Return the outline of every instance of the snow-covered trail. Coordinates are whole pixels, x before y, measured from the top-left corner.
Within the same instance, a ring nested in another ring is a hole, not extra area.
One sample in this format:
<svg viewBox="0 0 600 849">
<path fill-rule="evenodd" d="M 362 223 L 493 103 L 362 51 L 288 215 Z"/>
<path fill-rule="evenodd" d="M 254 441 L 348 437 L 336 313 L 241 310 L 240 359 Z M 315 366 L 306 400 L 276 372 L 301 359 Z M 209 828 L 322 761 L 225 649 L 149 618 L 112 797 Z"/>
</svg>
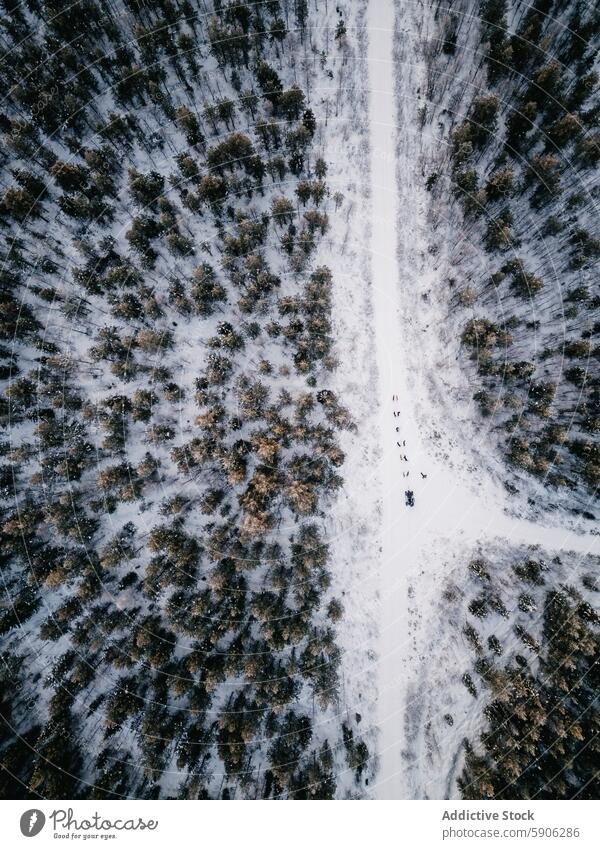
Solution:
<svg viewBox="0 0 600 849">
<path fill-rule="evenodd" d="M 419 92 L 425 90 L 425 64 L 420 50 L 421 27 L 427 24 L 424 7 L 399 6 L 391 0 L 371 0 L 368 13 L 372 227 L 371 252 L 380 417 L 382 507 L 381 599 L 379 661 L 379 770 L 374 791 L 379 798 L 392 799 L 410 798 L 419 792 L 415 774 L 414 753 L 405 732 L 408 691 L 417 674 L 411 651 L 411 610 L 417 603 L 421 608 L 428 598 L 412 599 L 413 584 L 431 560 L 432 542 L 442 557 L 448 547 L 461 550 L 488 536 L 509 539 L 511 544 L 543 544 L 548 547 L 585 553 L 596 550 L 598 538 L 557 527 L 544 527 L 506 513 L 506 493 L 466 461 L 449 465 L 423 441 L 414 412 L 418 381 L 409 371 L 404 329 L 411 320 L 408 295 L 434 274 L 428 266 L 426 213 L 427 195 L 419 165 L 420 129 L 417 120 Z M 439 590 L 439 564 L 429 563 L 431 578 L 426 591 L 434 598 Z M 399 54 L 394 65 L 393 36 L 395 24 L 402 30 Z M 405 505 L 405 492 L 414 492 L 415 507 Z M 429 366 L 425 355 L 421 361 L 424 371 Z"/>
<path fill-rule="evenodd" d="M 422 510 L 405 506 L 405 490 L 412 489 L 419 496 L 414 471 L 420 461 L 415 424 L 411 417 L 408 387 L 403 367 L 397 250 L 398 199 L 395 179 L 397 126 L 394 92 L 393 42 L 394 8 L 391 0 L 369 4 L 370 143 L 371 153 L 372 251 L 372 271 L 380 403 L 380 436 L 382 447 L 382 565 L 378 716 L 380 732 L 380 767 L 375 791 L 380 798 L 398 799 L 405 797 L 404 774 L 402 759 L 404 704 L 406 688 L 405 669 L 408 576 L 418 550 L 418 520 Z"/>
</svg>

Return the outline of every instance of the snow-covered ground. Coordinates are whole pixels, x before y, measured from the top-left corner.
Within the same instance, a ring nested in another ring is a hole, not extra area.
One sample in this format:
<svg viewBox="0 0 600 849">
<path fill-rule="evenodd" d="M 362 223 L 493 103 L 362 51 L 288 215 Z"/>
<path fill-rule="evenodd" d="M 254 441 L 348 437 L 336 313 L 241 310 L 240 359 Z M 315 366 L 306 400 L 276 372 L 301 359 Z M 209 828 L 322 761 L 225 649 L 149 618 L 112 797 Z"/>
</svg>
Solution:
<svg viewBox="0 0 600 849">
<path fill-rule="evenodd" d="M 506 491 L 478 460 L 477 446 L 467 443 L 466 434 L 449 433 L 450 444 L 437 443 L 431 435 L 448 432 L 430 389 L 429 372 L 438 366 L 439 350 L 438 328 L 444 314 L 424 296 L 437 282 L 431 257 L 427 210 L 429 201 L 421 161 L 421 128 L 417 117 L 426 87 L 426 66 L 422 44 L 431 11 L 420 4 L 396 4 L 387 0 L 368 4 L 372 234 L 371 240 L 375 338 L 377 349 L 382 517 L 381 587 L 378 714 L 380 731 L 380 768 L 374 792 L 381 798 L 414 798 L 452 794 L 460 737 L 457 729 L 436 744 L 449 753 L 453 776 L 443 775 L 432 786 L 431 775 L 449 760 L 443 756 L 434 767 L 425 754 L 424 729 L 417 720 L 424 702 L 439 699 L 441 719 L 443 692 L 427 695 L 429 659 L 422 652 L 425 645 L 435 650 L 434 634 L 444 632 L 439 618 L 442 582 L 451 563 L 468 563 L 468 553 L 481 540 L 499 538 L 513 545 L 542 545 L 556 551 L 572 550 L 581 554 L 597 550 L 597 539 L 583 521 L 551 526 L 524 518 L 526 505 L 508 504 Z M 406 505 L 406 491 L 414 493 L 414 507 Z M 464 670 L 471 662 L 464 647 Z M 443 657 L 435 657 L 437 669 Z"/>
</svg>

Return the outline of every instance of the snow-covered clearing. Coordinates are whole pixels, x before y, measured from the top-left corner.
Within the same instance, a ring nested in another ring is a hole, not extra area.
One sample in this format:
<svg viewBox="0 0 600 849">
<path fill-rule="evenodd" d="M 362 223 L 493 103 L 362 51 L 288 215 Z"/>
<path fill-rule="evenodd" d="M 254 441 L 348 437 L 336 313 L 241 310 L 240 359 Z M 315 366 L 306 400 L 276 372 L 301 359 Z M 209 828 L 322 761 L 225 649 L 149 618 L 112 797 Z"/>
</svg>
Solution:
<svg viewBox="0 0 600 849">
<path fill-rule="evenodd" d="M 379 682 L 380 767 L 375 792 L 381 798 L 413 798 L 422 795 L 426 769 L 417 730 L 410 720 L 423 696 L 422 662 L 428 660 L 419 653 L 415 632 L 420 619 L 431 635 L 437 627 L 428 617 L 437 615 L 445 564 L 460 556 L 466 562 L 470 549 L 485 537 L 508 540 L 510 545 L 543 545 L 548 549 L 586 553 L 597 549 L 597 537 L 582 532 L 586 524 L 549 527 L 517 516 L 513 499 L 509 513 L 506 492 L 477 462 L 477 455 L 460 433 L 454 434 L 452 457 L 425 436 L 435 430 L 437 413 L 428 389 L 427 371 L 436 363 L 435 333 L 416 333 L 415 310 L 421 311 L 421 294 L 436 285 L 435 272 L 428 249 L 427 206 L 429 201 L 420 160 L 422 131 L 417 118 L 427 72 L 422 48 L 429 12 L 423 6 L 379 1 L 368 4 L 372 231 L 372 276 L 379 385 L 382 500 L 381 608 L 380 629 Z M 444 318 L 424 303 L 422 309 L 432 311 L 422 323 L 436 328 Z M 405 505 L 405 492 L 414 492 L 414 507 Z M 400 35 L 395 43 L 393 27 Z"/>
</svg>

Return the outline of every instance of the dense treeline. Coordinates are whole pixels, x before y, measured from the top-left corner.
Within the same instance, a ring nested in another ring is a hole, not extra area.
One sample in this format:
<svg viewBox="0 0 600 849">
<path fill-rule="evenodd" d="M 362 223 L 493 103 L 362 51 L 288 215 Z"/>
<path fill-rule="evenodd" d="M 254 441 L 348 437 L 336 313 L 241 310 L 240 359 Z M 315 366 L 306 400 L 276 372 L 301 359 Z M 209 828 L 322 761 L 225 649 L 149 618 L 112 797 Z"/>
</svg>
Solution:
<svg viewBox="0 0 600 849">
<path fill-rule="evenodd" d="M 599 80 L 596 68 L 600 34 L 600 12 L 591 3 L 538 0 L 532 4 L 499 0 L 485 0 L 477 4 L 479 19 L 468 16 L 474 4 L 464 3 L 448 13 L 439 8 L 440 36 L 433 49 L 437 57 L 429 80 L 432 101 L 443 102 L 451 121 L 444 160 L 427 181 L 433 198 L 451 190 L 459 223 L 459 240 L 453 257 L 457 273 L 449 279 L 451 307 L 460 315 L 463 351 L 476 365 L 478 386 L 473 397 L 499 439 L 512 469 L 528 471 L 553 488 L 578 493 L 582 502 L 595 493 L 600 474 L 597 436 L 600 426 L 600 385 L 598 373 L 600 310 L 596 281 L 600 242 L 596 209 L 596 176 L 600 158 Z M 465 82 L 461 91 L 450 91 L 453 75 Z"/>
<path fill-rule="evenodd" d="M 474 676 L 467 671 L 462 680 L 474 697 L 482 689 L 486 727 L 479 741 L 465 740 L 466 762 L 458 784 L 462 797 L 469 799 L 544 799 L 597 799 L 599 789 L 597 769 L 599 712 L 596 699 L 600 685 L 598 666 L 600 647 L 598 613 L 582 593 L 599 592 L 594 574 L 584 575 L 582 589 L 570 585 L 546 586 L 552 577 L 550 565 L 539 559 L 527 558 L 513 564 L 514 578 L 522 586 L 516 610 L 510 612 L 490 583 L 489 564 L 479 558 L 469 565 L 483 585 L 483 592 L 468 606 L 472 618 L 465 627 L 465 634 L 476 656 Z M 484 643 L 480 623 L 493 610 L 514 621 L 512 638 L 501 640 L 492 632 Z"/>
<path fill-rule="evenodd" d="M 340 770 L 361 786 L 370 755 L 353 722 L 339 723 L 339 653 L 334 632 L 344 607 L 332 594 L 322 516 L 339 485 L 344 458 L 336 434 L 354 425 L 327 382 L 336 365 L 331 339 L 331 271 L 313 258 L 343 197 L 327 186 L 327 164 L 316 152 L 317 119 L 309 104 L 312 76 L 330 73 L 325 49 L 315 65 L 304 58 L 316 52 L 307 2 L 149 2 L 2 0 L 2 131 L 0 222 L 5 237 L 0 278 L 2 355 L 2 565 L 6 594 L 0 613 L 4 645 L 0 796 L 23 797 L 333 797 Z M 344 56 L 349 51 L 343 17 L 338 15 L 327 48 Z"/>
</svg>

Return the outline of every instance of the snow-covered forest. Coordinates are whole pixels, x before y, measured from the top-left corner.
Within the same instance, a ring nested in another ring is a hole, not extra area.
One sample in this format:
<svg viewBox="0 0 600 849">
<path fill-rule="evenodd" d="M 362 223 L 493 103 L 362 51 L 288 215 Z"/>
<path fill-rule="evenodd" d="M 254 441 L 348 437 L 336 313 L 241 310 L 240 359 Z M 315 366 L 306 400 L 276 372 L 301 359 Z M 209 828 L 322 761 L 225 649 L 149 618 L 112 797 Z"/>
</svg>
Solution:
<svg viewBox="0 0 600 849">
<path fill-rule="evenodd" d="M 583 508 L 592 501 L 600 472 L 594 436 L 600 428 L 598 386 L 594 367 L 600 352 L 596 341 L 600 302 L 594 285 L 600 248 L 597 212 L 597 167 L 600 160 L 599 110 L 597 60 L 600 37 L 598 13 L 585 2 L 537 2 L 533 4 L 489 0 L 480 5 L 478 18 L 470 14 L 473 3 L 454 3 L 438 15 L 438 24 L 428 43 L 427 88 L 421 118 L 425 126 L 435 125 L 439 146 L 430 150 L 426 187 L 430 193 L 432 230 L 446 230 L 443 261 L 447 270 L 449 329 L 461 348 L 460 359 L 487 431 L 514 473 L 516 488 L 526 472 L 550 492 L 534 487 L 543 502 Z"/>
<path fill-rule="evenodd" d="M 388 0 L 0 0 L 1 453 L 0 798 L 124 799 L 598 798 L 599 596 L 596 492 L 600 474 L 599 291 L 600 11 L 582 0 L 426 0 L 417 3 Z"/>
<path fill-rule="evenodd" d="M 600 227 L 597 214 L 600 14 L 587 3 L 472 1 L 404 6 L 394 14 L 393 79 L 397 126 L 395 142 L 399 325 L 405 336 L 394 380 L 405 383 L 398 402 L 409 438 L 401 453 L 417 500 L 409 518 L 389 517 L 387 586 L 395 586 L 395 599 L 384 620 L 380 689 L 384 796 L 395 798 L 598 798 L 598 546 L 597 525 L 598 297 L 597 280 Z M 388 434 L 396 423 L 388 397 L 383 397 Z M 385 699 L 385 682 L 393 678 L 393 699 Z"/>
</svg>

